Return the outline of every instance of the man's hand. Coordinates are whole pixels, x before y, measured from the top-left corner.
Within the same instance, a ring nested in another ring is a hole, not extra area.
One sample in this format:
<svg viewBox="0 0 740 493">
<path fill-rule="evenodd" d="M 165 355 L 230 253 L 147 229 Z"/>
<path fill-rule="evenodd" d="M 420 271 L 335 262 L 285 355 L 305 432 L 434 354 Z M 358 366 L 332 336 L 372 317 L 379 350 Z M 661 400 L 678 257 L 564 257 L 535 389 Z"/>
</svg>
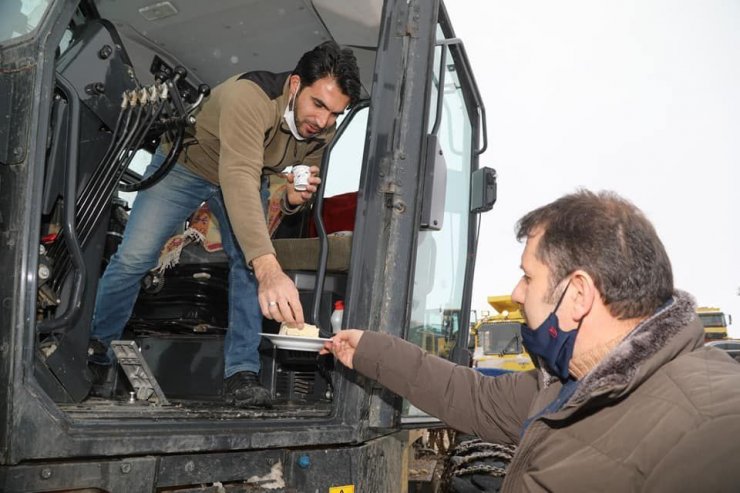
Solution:
<svg viewBox="0 0 740 493">
<path fill-rule="evenodd" d="M 317 190 L 322 180 L 317 176 L 321 170 L 316 166 L 310 166 L 310 176 L 308 180 L 308 184 L 305 191 L 296 191 L 293 186 L 294 180 L 294 176 L 291 172 L 285 175 L 289 184 L 286 191 L 288 204 L 295 207 L 308 201 Z"/>
<path fill-rule="evenodd" d="M 324 343 L 324 347 L 320 350 L 320 354 L 327 354 L 332 353 L 345 367 L 353 369 L 353 358 L 358 344 L 365 331 L 354 329 L 347 330 L 343 330 L 334 335 L 331 339 Z"/>
<path fill-rule="evenodd" d="M 262 313 L 266 318 L 291 324 L 299 328 L 303 326 L 304 318 L 298 292 L 294 283 L 282 270 L 274 255 L 269 254 L 252 259 L 252 263 L 258 283 L 258 298 Z"/>
</svg>

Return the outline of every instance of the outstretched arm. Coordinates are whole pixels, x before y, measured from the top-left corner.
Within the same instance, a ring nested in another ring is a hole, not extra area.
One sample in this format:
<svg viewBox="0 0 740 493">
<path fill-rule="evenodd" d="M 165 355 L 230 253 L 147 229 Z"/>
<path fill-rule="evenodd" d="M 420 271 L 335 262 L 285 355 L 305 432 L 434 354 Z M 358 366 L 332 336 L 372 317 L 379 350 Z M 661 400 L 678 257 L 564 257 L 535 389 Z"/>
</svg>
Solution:
<svg viewBox="0 0 740 493">
<path fill-rule="evenodd" d="M 522 426 L 537 391 L 537 380 L 535 372 L 523 372 L 495 377 L 487 377 L 473 369 L 461 366 L 425 352 L 417 346 L 397 337 L 372 331 L 344 330 L 335 335 L 324 347 L 323 354 L 330 352 L 344 365 L 380 383 L 393 392 L 407 399 L 418 408 L 442 420 L 452 427 L 467 433 L 472 433 L 488 441 L 504 443 L 517 443 Z"/>
</svg>

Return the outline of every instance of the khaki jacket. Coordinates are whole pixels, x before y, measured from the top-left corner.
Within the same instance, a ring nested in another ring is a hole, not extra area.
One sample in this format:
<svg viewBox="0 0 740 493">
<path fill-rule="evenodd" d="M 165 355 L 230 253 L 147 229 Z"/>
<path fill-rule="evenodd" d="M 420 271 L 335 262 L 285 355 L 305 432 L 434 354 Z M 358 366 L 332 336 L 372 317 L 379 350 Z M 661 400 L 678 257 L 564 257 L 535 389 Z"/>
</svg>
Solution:
<svg viewBox="0 0 740 493">
<path fill-rule="evenodd" d="M 197 116 L 195 131 L 196 144 L 187 147 L 179 160 L 183 165 L 212 183 L 220 185 L 225 201 L 232 228 L 248 262 L 256 257 L 274 252 L 269 236 L 260 195 L 261 178 L 263 174 L 278 174 L 285 168 L 299 163 L 320 166 L 325 146 L 335 133 L 334 125 L 319 137 L 298 141 L 293 136 L 282 118 L 289 99 L 288 73 L 250 72 L 229 79 L 215 87 Z"/>
<path fill-rule="evenodd" d="M 694 313 L 694 303 L 688 294 L 677 292 L 672 302 L 635 328 L 603 361 L 580 381 L 574 393 L 559 410 L 535 417 L 522 434 L 526 419 L 537 415 L 557 397 L 563 384 L 541 370 L 490 378 L 427 353 L 401 339 L 366 331 L 352 360 L 356 370 L 408 399 L 412 404 L 461 431 L 475 434 L 487 441 L 519 445 L 504 480 L 503 491 L 618 492 L 740 491 L 740 365 L 721 350 L 703 346 L 703 328 Z"/>
</svg>

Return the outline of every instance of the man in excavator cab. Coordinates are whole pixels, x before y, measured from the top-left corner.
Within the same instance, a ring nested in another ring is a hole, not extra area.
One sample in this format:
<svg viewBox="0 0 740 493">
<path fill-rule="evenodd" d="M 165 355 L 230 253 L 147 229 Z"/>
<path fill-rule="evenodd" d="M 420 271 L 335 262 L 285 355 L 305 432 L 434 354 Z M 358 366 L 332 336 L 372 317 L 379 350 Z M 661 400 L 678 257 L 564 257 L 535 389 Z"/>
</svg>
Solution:
<svg viewBox="0 0 740 493">
<path fill-rule="evenodd" d="M 270 175 L 280 174 L 286 167 L 301 164 L 310 166 L 309 184 L 302 190 L 295 190 L 292 172 L 287 175 L 288 185 L 281 199 L 281 208 L 284 214 L 295 213 L 310 200 L 321 180 L 317 175 L 325 146 L 334 137 L 337 117 L 360 98 L 359 70 L 353 53 L 328 40 L 304 54 L 292 72 L 276 73 L 258 71 L 235 75 L 214 88 L 197 115 L 193 140 L 176 158 L 176 163 L 158 183 L 138 194 L 130 213 L 121 244 L 111 259 L 98 286 L 89 347 L 90 367 L 98 383 L 103 383 L 114 360 L 111 342 L 120 338 L 134 308 L 143 277 L 156 266 L 163 245 L 204 201 L 219 223 L 223 247 L 229 260 L 229 300 L 228 323 L 224 345 L 224 379 L 226 400 L 238 406 L 270 406 L 270 392 L 259 382 L 260 360 L 258 352 L 263 315 L 268 319 L 301 325 L 304 319 L 297 289 L 278 264 L 265 221 L 265 211 Z M 158 147 L 144 175 L 151 176 L 167 161 L 173 145 L 165 144 Z"/>
</svg>

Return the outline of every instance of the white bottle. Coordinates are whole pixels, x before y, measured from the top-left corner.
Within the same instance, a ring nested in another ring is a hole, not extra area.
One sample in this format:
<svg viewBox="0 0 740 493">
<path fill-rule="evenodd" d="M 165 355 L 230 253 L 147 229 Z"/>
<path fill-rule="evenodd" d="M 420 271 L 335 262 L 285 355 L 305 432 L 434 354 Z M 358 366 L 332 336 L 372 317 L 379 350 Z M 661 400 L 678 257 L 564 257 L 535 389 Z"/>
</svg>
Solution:
<svg viewBox="0 0 740 493">
<path fill-rule="evenodd" d="M 339 300 L 334 303 L 334 310 L 331 315 L 330 320 L 331 325 L 333 333 L 335 334 L 341 330 L 343 317 L 344 305 L 343 300 Z"/>
</svg>

